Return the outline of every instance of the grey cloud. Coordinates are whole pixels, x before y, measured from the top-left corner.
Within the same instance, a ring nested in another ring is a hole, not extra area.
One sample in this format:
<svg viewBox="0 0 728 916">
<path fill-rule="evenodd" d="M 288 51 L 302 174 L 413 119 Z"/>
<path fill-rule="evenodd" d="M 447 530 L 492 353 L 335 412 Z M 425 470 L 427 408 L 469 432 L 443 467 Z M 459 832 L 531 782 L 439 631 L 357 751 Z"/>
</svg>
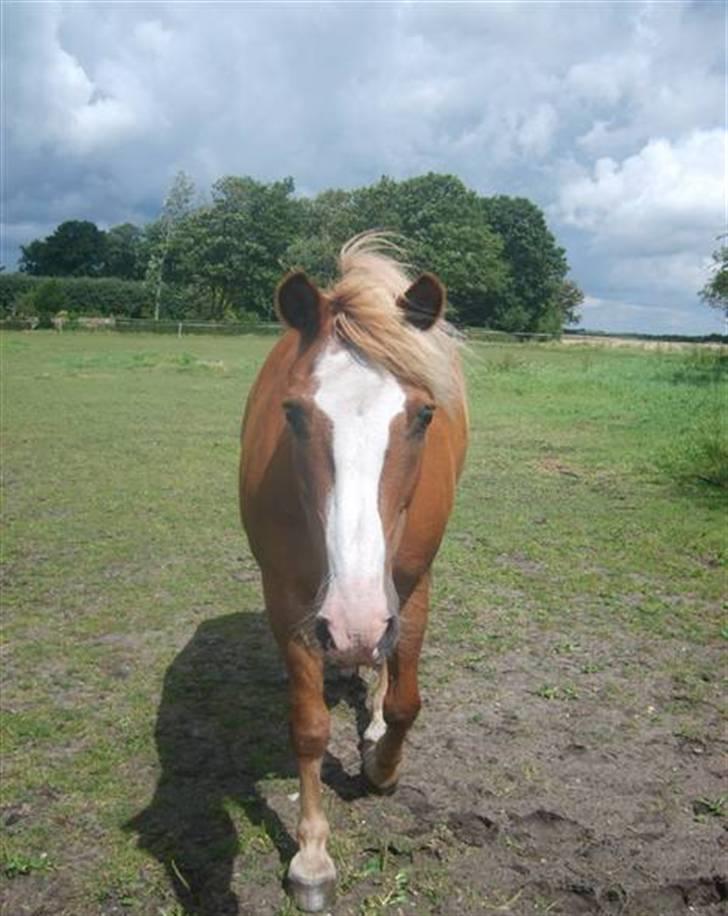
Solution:
<svg viewBox="0 0 728 916">
<path fill-rule="evenodd" d="M 153 217 L 176 170 L 184 167 L 203 188 L 225 173 L 251 174 L 265 180 L 293 174 L 299 188 L 311 194 L 325 187 L 365 184 L 386 173 L 399 178 L 429 170 L 455 172 L 480 192 L 526 194 L 548 209 L 558 236 L 566 240 L 575 277 L 596 300 L 612 299 L 620 258 L 655 257 L 647 228 L 657 218 L 669 243 L 661 254 L 680 263 L 710 251 L 712 229 L 648 200 L 642 223 L 631 225 L 629 237 L 603 231 L 611 212 L 592 204 L 589 219 L 576 219 L 564 203 L 579 181 L 594 184 L 596 160 L 610 156 L 620 169 L 660 137 L 674 150 L 696 131 L 722 128 L 722 12 L 718 4 L 685 2 L 667 4 L 239 4 L 8 4 L 5 16 L 7 171 L 4 258 L 16 256 L 16 246 L 67 218 L 90 218 L 102 225 Z M 681 288 L 685 327 L 703 328 L 707 310 Z M 649 302 L 650 286 L 634 282 L 622 300 Z M 636 320 L 658 330 L 664 318 L 649 310 Z M 620 197 L 615 212 L 630 202 Z"/>
</svg>

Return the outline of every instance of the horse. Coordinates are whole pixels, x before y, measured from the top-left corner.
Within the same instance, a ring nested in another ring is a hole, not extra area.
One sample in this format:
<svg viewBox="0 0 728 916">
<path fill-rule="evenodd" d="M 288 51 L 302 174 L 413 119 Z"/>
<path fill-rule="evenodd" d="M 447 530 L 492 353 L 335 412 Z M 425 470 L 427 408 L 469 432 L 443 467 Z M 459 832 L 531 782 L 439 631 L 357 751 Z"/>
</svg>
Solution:
<svg viewBox="0 0 728 916">
<path fill-rule="evenodd" d="M 329 735 L 329 714 L 324 698 L 324 663 L 328 661 L 343 668 L 373 667 L 378 673 L 369 723 L 361 745 L 364 776 L 373 790 L 388 794 L 397 786 L 403 742 L 420 709 L 417 672 L 429 607 L 431 566 L 443 537 L 467 449 L 468 418 L 457 336 L 444 320 L 446 289 L 435 275 L 425 272 L 413 281 L 393 242 L 383 233 L 367 233 L 351 239 L 339 253 L 339 279 L 322 291 L 301 269 L 287 273 L 274 294 L 277 312 L 286 329 L 269 354 L 249 393 L 242 424 L 239 492 L 242 523 L 260 571 L 267 615 L 288 673 L 290 696 L 290 738 L 300 777 L 298 848 L 287 870 L 286 887 L 299 909 L 315 913 L 329 906 L 335 894 L 336 869 L 326 847 L 329 830 L 321 799 L 321 766 Z"/>
</svg>

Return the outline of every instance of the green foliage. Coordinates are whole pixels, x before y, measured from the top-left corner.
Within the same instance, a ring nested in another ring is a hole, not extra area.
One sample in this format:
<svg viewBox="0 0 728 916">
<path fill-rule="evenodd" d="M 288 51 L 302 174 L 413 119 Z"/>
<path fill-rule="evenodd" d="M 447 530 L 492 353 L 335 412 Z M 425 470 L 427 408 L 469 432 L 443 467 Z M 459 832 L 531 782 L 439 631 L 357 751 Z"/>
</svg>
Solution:
<svg viewBox="0 0 728 916">
<path fill-rule="evenodd" d="M 482 198 L 453 175 L 431 173 L 399 182 L 386 176 L 369 186 L 351 190 L 329 189 L 312 198 L 295 198 L 293 178 L 265 184 L 250 177 L 225 176 L 213 186 L 210 204 L 193 207 L 194 185 L 182 171 L 174 179 L 159 218 L 142 229 L 126 223 L 102 233 L 91 223 L 64 222 L 51 237 L 25 245 L 20 269 L 27 274 L 112 276 L 127 280 L 145 278 L 147 293 L 141 315 L 151 299 L 153 318 L 194 318 L 217 321 L 238 320 L 246 312 L 271 320 L 274 288 L 285 268 L 303 267 L 323 286 L 336 277 L 338 253 L 343 243 L 360 232 L 377 228 L 398 236 L 406 259 L 415 269 L 436 271 L 448 289 L 450 318 L 460 323 L 503 330 L 559 333 L 564 323 L 575 322 L 583 293 L 566 276 L 568 268 L 563 250 L 556 243 L 538 206 L 522 198 Z"/>
<path fill-rule="evenodd" d="M 261 316 L 271 318 L 274 289 L 282 271 L 286 252 L 296 236 L 300 218 L 300 207 L 293 197 L 294 185 L 292 179 L 266 184 L 247 178 L 228 176 L 214 184 L 212 204 L 198 209 L 185 218 L 179 226 L 171 246 L 169 275 L 175 282 L 188 284 L 197 288 L 202 310 L 201 317 L 217 320 L 251 311 Z"/>
<path fill-rule="evenodd" d="M 105 276 L 128 280 L 138 280 L 143 279 L 146 267 L 146 260 L 148 253 L 145 249 L 143 230 L 129 222 L 110 228 L 106 234 L 106 248 L 103 272 Z"/>
<path fill-rule="evenodd" d="M 26 246 L 21 246 L 20 271 L 37 276 L 99 276 L 103 271 L 106 248 L 106 236 L 93 222 L 72 220 L 61 223 L 51 236 L 42 241 L 35 241 Z"/>
<path fill-rule="evenodd" d="M 700 293 L 701 298 L 712 307 L 722 309 L 728 318 L 728 245 L 722 245 L 719 249 L 713 252 L 712 259 L 711 276 Z"/>
<path fill-rule="evenodd" d="M 37 278 L 26 273 L 11 273 L 1 272 L 0 277 L 0 318 L 12 317 L 18 314 L 18 307 L 21 301 L 36 288 L 41 281 Z"/>
<path fill-rule="evenodd" d="M 534 331 L 561 328 L 565 316 L 561 310 L 564 306 L 562 285 L 568 271 L 564 249 L 558 246 L 547 226 L 543 212 L 532 202 L 524 198 L 496 196 L 482 199 L 481 204 L 485 216 L 492 228 L 503 240 L 503 254 L 510 268 L 510 277 L 504 293 L 491 300 L 493 326 L 509 330 Z"/>
<path fill-rule="evenodd" d="M 303 206 L 303 233 L 286 252 L 287 266 L 300 266 L 309 271 L 320 282 L 329 283 L 335 275 L 338 250 L 347 239 L 371 228 L 396 233 L 404 247 L 407 260 L 417 269 L 435 271 L 447 286 L 452 318 L 467 324 L 485 324 L 487 317 L 481 305 L 489 297 L 497 297 L 504 288 L 509 269 L 502 259 L 502 242 L 487 224 L 479 207 L 477 195 L 453 175 L 429 174 L 399 182 L 385 176 L 373 185 L 353 191 L 325 191 Z"/>
<path fill-rule="evenodd" d="M 482 216 L 478 196 L 454 176 L 431 174 L 401 182 L 398 191 L 398 203 L 403 234 L 412 241 L 412 261 L 420 269 L 429 269 L 438 273 L 447 287 L 454 318 L 465 324 L 482 325 L 489 323 L 482 304 L 502 294 L 508 277 L 508 266 L 503 262 L 503 242 L 490 228 Z"/>
<path fill-rule="evenodd" d="M 327 286 L 333 282 L 337 274 L 337 260 L 338 250 L 331 237 L 326 234 L 319 235 L 304 235 L 294 240 L 288 247 L 284 256 L 286 267 L 290 269 L 299 268 L 305 270 L 312 279 L 321 286 Z"/>
<path fill-rule="evenodd" d="M 572 279 L 563 279 L 556 290 L 554 299 L 555 309 L 552 310 L 552 314 L 556 315 L 561 321 L 561 327 L 565 324 L 575 324 L 579 322 L 581 316 L 578 310 L 584 299 L 584 293 L 576 284 Z"/>
<path fill-rule="evenodd" d="M 37 316 L 52 315 L 61 310 L 66 310 L 73 315 L 107 316 L 112 315 L 136 318 L 151 314 L 152 301 L 147 286 L 139 281 L 126 281 L 113 278 L 64 277 L 38 278 L 20 274 L 4 274 L 0 275 L 0 313 L 5 317 L 14 315 Z M 185 299 L 185 290 L 165 290 L 164 304 L 169 306 L 169 311 L 181 310 L 179 303 Z"/>
<path fill-rule="evenodd" d="M 69 306 L 68 295 L 62 281 L 55 278 L 43 280 L 30 290 L 21 296 L 16 309 L 17 314 L 26 317 L 34 316 L 40 319 L 39 328 L 51 328 L 51 318 L 60 311 L 67 311 Z"/>
<path fill-rule="evenodd" d="M 14 878 L 21 876 L 28 875 L 35 872 L 47 872 L 51 867 L 47 854 L 43 853 L 36 855 L 19 852 L 10 852 L 3 857 L 2 871 L 7 878 Z"/>
<path fill-rule="evenodd" d="M 703 796 L 697 799 L 693 803 L 693 811 L 697 819 L 702 819 L 709 817 L 724 818 L 728 812 L 728 794 L 724 794 L 714 798 Z"/>
<path fill-rule="evenodd" d="M 175 177 L 165 200 L 159 219 L 149 227 L 145 279 L 154 297 L 154 319 L 159 320 L 161 313 L 163 285 L 167 274 L 171 246 L 178 233 L 180 226 L 191 211 L 194 192 L 194 184 L 184 171 L 179 171 Z"/>
</svg>

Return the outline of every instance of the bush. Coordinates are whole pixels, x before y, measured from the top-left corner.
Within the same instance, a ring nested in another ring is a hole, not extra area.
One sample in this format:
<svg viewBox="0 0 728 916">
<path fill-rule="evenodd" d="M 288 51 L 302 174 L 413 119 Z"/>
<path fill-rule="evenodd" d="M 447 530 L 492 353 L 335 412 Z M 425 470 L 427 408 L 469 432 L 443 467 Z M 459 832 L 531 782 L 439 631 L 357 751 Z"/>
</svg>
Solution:
<svg viewBox="0 0 728 916">
<path fill-rule="evenodd" d="M 0 274 L 0 318 L 15 317 L 18 303 L 34 290 L 39 284 L 39 278 L 22 273 L 4 273 Z"/>
<path fill-rule="evenodd" d="M 32 304 L 40 321 L 40 327 L 48 328 L 52 326 L 52 318 L 57 312 L 64 311 L 67 315 L 69 303 L 67 295 L 58 279 L 54 278 L 42 281 L 32 293 Z"/>
<path fill-rule="evenodd" d="M 64 308 L 72 315 L 116 316 L 133 318 L 150 317 L 153 312 L 153 294 L 143 281 L 129 281 L 111 278 L 69 277 L 45 278 L 32 276 L 21 273 L 1 273 L 0 278 L 0 317 L 13 317 L 19 314 L 52 314 Z M 189 298 L 187 290 L 166 285 L 162 291 L 161 317 L 184 317 L 185 303 Z M 37 312 L 27 311 L 33 308 L 39 294 Z M 60 303 L 53 308 L 53 302 Z"/>
</svg>

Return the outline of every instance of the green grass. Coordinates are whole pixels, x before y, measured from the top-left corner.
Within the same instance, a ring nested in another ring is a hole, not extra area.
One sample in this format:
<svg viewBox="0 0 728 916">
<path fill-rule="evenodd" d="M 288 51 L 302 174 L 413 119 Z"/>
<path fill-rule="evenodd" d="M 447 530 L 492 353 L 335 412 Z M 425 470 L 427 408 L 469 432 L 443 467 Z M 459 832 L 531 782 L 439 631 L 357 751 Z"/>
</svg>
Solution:
<svg viewBox="0 0 728 916">
<path fill-rule="evenodd" d="M 194 703 L 204 732 L 206 703 L 214 704 L 227 737 L 246 726 L 253 709 L 261 735 L 285 734 L 283 703 L 273 660 L 242 672 L 223 647 L 238 638 L 268 659 L 257 576 L 239 527 L 236 491 L 239 422 L 247 390 L 271 345 L 271 339 L 34 333 L 7 333 L 3 340 L 3 631 L 2 747 L 4 762 L 0 801 L 8 824 L 2 866 L 6 881 L 24 881 L 29 871 L 50 881 L 61 875 L 66 911 L 84 916 L 110 900 L 135 912 L 180 912 L 173 890 L 175 872 L 192 866 L 138 849 L 128 824 L 152 798 L 160 769 L 154 729 L 161 701 L 170 710 Z M 435 602 L 422 678 L 433 690 L 461 668 L 485 673 L 495 654 L 514 647 L 535 626 L 558 641 L 554 652 L 577 656 L 583 681 L 543 684 L 538 701 L 578 698 L 601 662 L 582 651 L 573 631 L 607 636 L 616 629 L 698 647 L 721 639 L 725 557 L 726 445 L 719 414 L 725 403 L 724 361 L 713 351 L 648 351 L 551 345 L 473 344 L 466 359 L 471 393 L 472 445 L 458 503 L 437 567 Z M 237 775 L 239 791 L 214 808 L 221 861 L 238 856 L 239 880 L 277 890 L 286 831 L 265 806 L 266 787 L 281 798 L 297 789 L 293 774 L 262 740 L 251 778 Z M 362 882 L 361 913 L 371 913 L 437 893 L 396 863 L 380 867 L 374 884 L 363 849 L 354 865 L 345 830 L 336 833 L 341 867 L 352 888 Z M 232 674 L 229 682 L 196 663 L 190 640 L 202 631 L 194 651 L 221 653 L 220 671 Z M 697 691 L 702 682 L 684 658 L 680 675 Z M 268 684 L 259 697 L 239 697 L 240 686 Z"/>
<path fill-rule="evenodd" d="M 700 797 L 693 804 L 693 810 L 697 817 L 715 817 L 720 818 L 724 816 L 728 807 L 728 794 L 713 798 Z"/>
</svg>

